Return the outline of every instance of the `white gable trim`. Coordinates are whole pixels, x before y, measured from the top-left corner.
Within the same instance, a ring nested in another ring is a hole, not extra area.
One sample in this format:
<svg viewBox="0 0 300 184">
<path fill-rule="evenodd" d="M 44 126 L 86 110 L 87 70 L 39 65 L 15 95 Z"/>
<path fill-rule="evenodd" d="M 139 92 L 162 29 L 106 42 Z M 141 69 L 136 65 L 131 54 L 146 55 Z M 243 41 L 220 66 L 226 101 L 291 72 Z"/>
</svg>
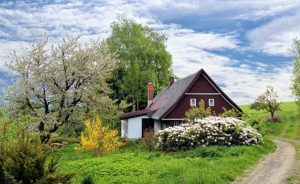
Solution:
<svg viewBox="0 0 300 184">
<path fill-rule="evenodd" d="M 174 118 L 168 119 L 169 118 L 164 118 L 161 120 L 174 121 L 183 121 L 187 119 L 181 118 L 176 118 L 178 119 Z"/>
<path fill-rule="evenodd" d="M 221 93 L 185 93 L 185 95 L 221 95 Z"/>
</svg>

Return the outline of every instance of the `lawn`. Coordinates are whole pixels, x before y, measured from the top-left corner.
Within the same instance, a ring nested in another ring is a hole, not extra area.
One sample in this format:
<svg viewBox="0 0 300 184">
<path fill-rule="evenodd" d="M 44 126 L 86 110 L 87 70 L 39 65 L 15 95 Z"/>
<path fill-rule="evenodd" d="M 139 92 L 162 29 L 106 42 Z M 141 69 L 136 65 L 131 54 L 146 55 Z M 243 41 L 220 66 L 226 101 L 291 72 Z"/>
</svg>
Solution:
<svg viewBox="0 0 300 184">
<path fill-rule="evenodd" d="M 199 148 L 194 150 L 169 153 L 153 152 L 149 152 L 145 151 L 137 144 L 132 145 L 103 157 L 93 157 L 91 153 L 85 153 L 74 151 L 74 145 L 61 149 L 52 150 L 52 154 L 62 154 L 59 166 L 59 170 L 63 172 L 72 173 L 76 174 L 72 181 L 79 184 L 85 176 L 92 176 L 96 183 L 213 183 L 223 184 L 231 182 L 239 176 L 243 175 L 245 171 L 255 164 L 266 154 L 274 151 L 275 145 L 269 140 L 265 140 L 265 144 L 253 146 L 246 146 L 224 147 L 224 146 L 204 148 Z"/>
</svg>

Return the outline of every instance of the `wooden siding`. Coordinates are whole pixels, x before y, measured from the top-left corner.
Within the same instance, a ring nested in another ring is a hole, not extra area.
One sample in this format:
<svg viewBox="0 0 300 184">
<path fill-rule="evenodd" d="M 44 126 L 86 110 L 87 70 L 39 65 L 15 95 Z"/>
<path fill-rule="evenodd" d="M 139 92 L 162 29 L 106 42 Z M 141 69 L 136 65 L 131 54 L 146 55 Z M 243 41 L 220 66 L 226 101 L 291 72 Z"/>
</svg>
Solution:
<svg viewBox="0 0 300 184">
<path fill-rule="evenodd" d="M 218 93 L 218 92 L 207 80 L 203 75 L 204 74 L 200 75 L 197 81 L 187 92 L 188 93 Z"/>
<path fill-rule="evenodd" d="M 232 109 L 232 106 L 224 100 L 222 96 L 220 95 L 215 95 L 211 96 L 205 95 L 185 95 L 177 105 L 165 118 L 166 119 L 171 119 L 176 118 L 174 119 L 184 118 L 185 116 L 185 112 L 191 107 L 190 104 L 190 99 L 193 98 L 197 99 L 197 106 L 201 99 L 205 101 L 205 106 L 208 107 L 208 99 L 214 99 L 215 103 L 215 106 L 210 108 L 218 115 L 224 112 L 222 108 L 223 107 L 225 107 L 227 109 Z"/>
<path fill-rule="evenodd" d="M 197 99 L 197 106 L 201 99 L 205 101 L 205 106 L 208 107 L 208 100 L 210 99 L 214 99 L 215 106 L 211 107 L 217 116 L 218 115 L 224 112 L 223 107 L 227 109 L 231 109 L 233 108 L 231 104 L 222 97 L 221 94 L 217 94 L 215 93 L 219 93 L 209 81 L 202 75 L 199 76 L 199 77 L 186 93 L 185 93 L 183 97 L 176 106 L 171 109 L 164 118 L 165 119 L 180 119 L 185 117 L 185 113 L 190 107 L 191 109 L 190 103 L 190 99 L 193 98 Z M 213 93 L 210 96 L 209 93 Z"/>
</svg>

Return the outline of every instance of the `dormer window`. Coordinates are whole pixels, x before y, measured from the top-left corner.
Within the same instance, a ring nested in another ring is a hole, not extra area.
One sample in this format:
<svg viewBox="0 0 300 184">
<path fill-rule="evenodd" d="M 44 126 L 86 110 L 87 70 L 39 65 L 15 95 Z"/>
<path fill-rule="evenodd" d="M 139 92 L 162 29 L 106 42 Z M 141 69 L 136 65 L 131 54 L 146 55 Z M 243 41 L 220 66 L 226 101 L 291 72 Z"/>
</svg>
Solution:
<svg viewBox="0 0 300 184">
<path fill-rule="evenodd" d="M 196 99 L 192 98 L 191 100 L 190 98 L 190 105 L 191 107 L 196 106 Z"/>
<path fill-rule="evenodd" d="M 209 99 L 209 107 L 211 107 L 215 106 L 214 99 Z"/>
</svg>

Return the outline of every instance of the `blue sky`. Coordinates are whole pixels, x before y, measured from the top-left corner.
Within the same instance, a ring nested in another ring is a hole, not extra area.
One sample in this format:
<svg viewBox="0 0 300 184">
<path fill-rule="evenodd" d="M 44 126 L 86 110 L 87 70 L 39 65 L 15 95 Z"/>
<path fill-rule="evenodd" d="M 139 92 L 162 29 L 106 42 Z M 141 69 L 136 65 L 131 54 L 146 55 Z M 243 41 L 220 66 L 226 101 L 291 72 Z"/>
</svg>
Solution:
<svg viewBox="0 0 300 184">
<path fill-rule="evenodd" d="M 173 72 L 180 77 L 184 77 L 202 68 L 206 70 L 212 77 L 233 100 L 240 104 L 248 103 L 254 100 L 257 95 L 264 91 L 267 85 L 272 85 L 277 91 L 281 101 L 288 101 L 293 100 L 290 90 L 291 73 L 293 58 L 291 50 L 292 40 L 300 36 L 300 1 L 296 0 L 226 0 L 181 1 L 173 0 L 154 0 L 150 1 L 134 0 L 70 1 L 58 0 L 54 1 L 0 1 L 0 88 L 11 83 L 11 73 L 5 68 L 4 63 L 9 61 L 9 53 L 15 50 L 20 54 L 24 54 L 24 50 L 30 43 L 42 38 L 45 33 L 49 36 L 50 43 L 55 44 L 59 42 L 66 36 L 81 36 L 80 40 L 84 42 L 99 38 L 105 39 L 110 33 L 110 24 L 119 15 L 125 15 L 168 36 L 167 47 L 173 58 Z"/>
</svg>

